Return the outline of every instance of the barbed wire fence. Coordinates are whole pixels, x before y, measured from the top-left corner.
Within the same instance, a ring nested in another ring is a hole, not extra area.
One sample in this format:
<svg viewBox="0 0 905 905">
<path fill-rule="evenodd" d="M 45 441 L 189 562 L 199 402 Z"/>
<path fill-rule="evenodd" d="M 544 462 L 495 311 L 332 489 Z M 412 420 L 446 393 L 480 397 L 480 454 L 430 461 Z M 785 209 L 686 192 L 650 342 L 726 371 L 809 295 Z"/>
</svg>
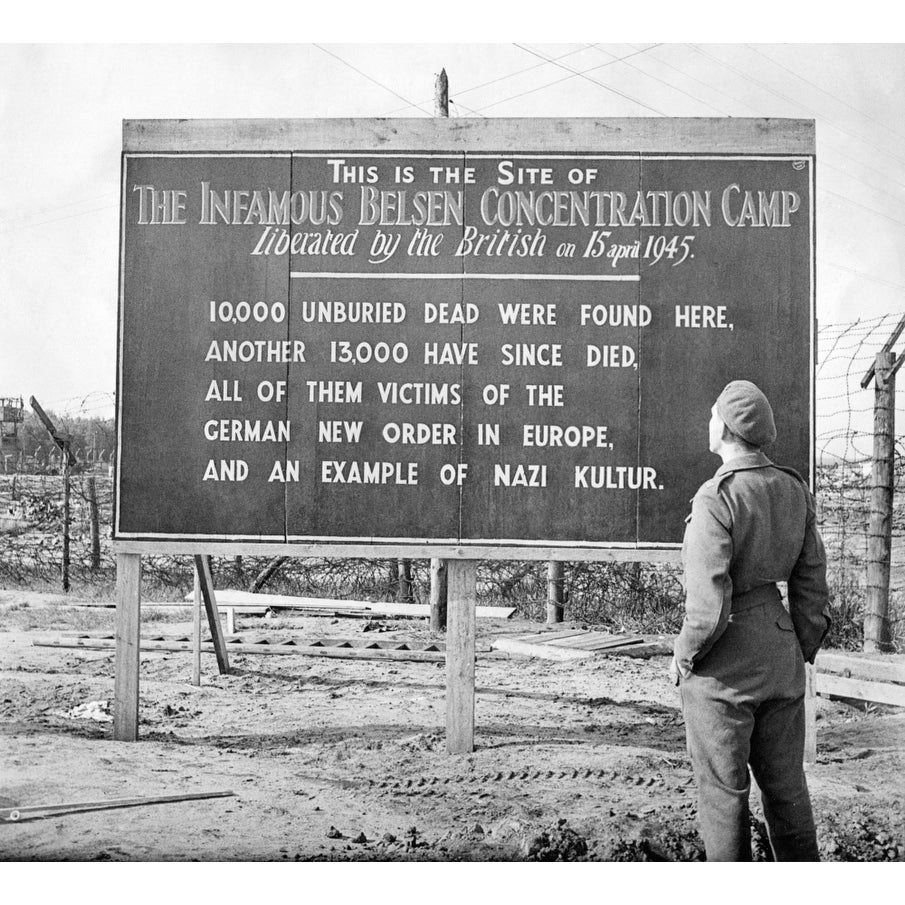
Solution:
<svg viewBox="0 0 905 905">
<path fill-rule="evenodd" d="M 830 642 L 846 648 L 860 648 L 866 590 L 873 434 L 873 388 L 861 389 L 860 381 L 901 318 L 901 313 L 820 326 L 817 335 L 816 398 L 816 489 L 819 525 L 826 545 L 834 624 Z M 682 617 L 680 573 L 677 567 L 635 564 L 573 563 L 566 570 L 564 584 L 566 618 L 623 630 L 677 632 Z M 58 587 L 62 552 L 63 478 L 57 475 L 16 473 L 0 475 L 0 577 L 0 585 Z M 429 562 L 412 562 L 410 580 L 396 561 L 288 558 L 275 573 L 267 589 L 293 594 L 340 598 L 429 600 Z M 72 477 L 71 578 L 112 593 L 115 564 L 109 541 L 113 502 L 113 482 L 106 468 L 95 468 Z M 483 600 L 516 606 L 521 616 L 543 620 L 547 591 L 546 563 L 487 560 L 478 569 L 478 597 Z M 896 434 L 894 473 L 895 483 L 889 613 L 895 649 L 905 649 L 905 604 L 905 446 Z M 145 583 L 162 598 L 190 590 L 193 576 L 191 557 L 143 556 Z M 272 561 L 261 557 L 221 557 L 213 560 L 217 584 L 251 587 Z M 94 496 L 101 527 L 101 562 L 91 556 L 89 531 Z M 896 406 L 896 424 L 905 426 L 905 408 Z M 88 480 L 93 479 L 96 491 L 89 491 Z M 26 530 L 9 529 L 12 521 Z"/>
</svg>

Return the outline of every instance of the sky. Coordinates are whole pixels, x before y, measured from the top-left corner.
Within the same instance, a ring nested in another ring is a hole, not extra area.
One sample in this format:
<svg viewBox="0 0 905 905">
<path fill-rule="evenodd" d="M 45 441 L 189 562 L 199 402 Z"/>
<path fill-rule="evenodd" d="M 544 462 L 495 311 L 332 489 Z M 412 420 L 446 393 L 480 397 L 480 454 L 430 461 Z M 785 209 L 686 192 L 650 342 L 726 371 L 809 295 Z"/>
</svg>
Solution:
<svg viewBox="0 0 905 905">
<path fill-rule="evenodd" d="M 905 121 L 905 44 L 633 43 L 323 43 L 312 44 L 0 44 L 0 396 L 36 396 L 45 408 L 74 415 L 112 416 L 115 379 L 120 156 L 122 119 L 241 117 L 431 117 L 435 75 L 445 67 L 450 81 L 451 117 L 771 117 L 816 119 L 817 143 L 817 314 L 821 328 L 860 321 L 879 324 L 879 344 L 905 310 Z"/>
</svg>

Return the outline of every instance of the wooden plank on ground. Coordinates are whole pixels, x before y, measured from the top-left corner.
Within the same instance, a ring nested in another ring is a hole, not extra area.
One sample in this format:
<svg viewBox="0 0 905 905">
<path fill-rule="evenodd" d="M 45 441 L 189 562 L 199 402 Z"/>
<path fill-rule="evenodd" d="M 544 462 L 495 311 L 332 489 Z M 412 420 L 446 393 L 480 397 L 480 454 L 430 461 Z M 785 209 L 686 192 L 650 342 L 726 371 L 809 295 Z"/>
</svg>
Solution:
<svg viewBox="0 0 905 905">
<path fill-rule="evenodd" d="M 581 630 L 565 630 L 560 632 L 542 632 L 528 635 L 497 639 L 491 646 L 495 649 L 560 661 L 583 658 L 614 649 L 622 649 L 637 645 L 643 645 L 644 639 L 638 636 Z"/>
<path fill-rule="evenodd" d="M 426 604 L 400 604 L 391 602 L 300 597 L 271 594 L 256 594 L 244 591 L 229 589 L 221 589 L 216 593 L 219 606 L 236 606 L 238 614 L 243 612 L 242 607 L 249 607 L 247 613 L 269 609 L 304 609 L 313 611 L 324 610 L 332 613 L 338 609 L 350 611 L 362 611 L 373 615 L 407 617 L 430 617 L 430 606 Z M 515 612 L 515 607 L 501 607 L 479 606 L 474 610 L 477 617 L 509 619 Z M 187 604 L 191 599 L 190 594 L 185 599 Z"/>
<path fill-rule="evenodd" d="M 905 686 L 889 683 L 884 683 L 844 677 L 828 673 L 818 672 L 816 676 L 816 687 L 819 694 L 828 695 L 902 707 L 905 707 Z"/>
<path fill-rule="evenodd" d="M 841 653 L 820 651 L 816 659 L 816 667 L 819 673 L 830 673 L 839 674 L 847 678 L 854 678 L 866 680 L 905 684 L 905 657 L 889 655 L 863 656 Z"/>
<path fill-rule="evenodd" d="M 566 630 L 550 632 L 534 632 L 524 635 L 515 636 L 519 640 L 526 641 L 532 643 L 548 643 L 570 637 L 588 635 L 587 629 L 574 629 L 572 630 Z"/>
<path fill-rule="evenodd" d="M 594 652 L 596 656 L 604 657 L 613 656 L 648 659 L 654 656 L 671 656 L 673 652 L 673 642 L 657 641 L 646 642 L 602 649 Z"/>
<path fill-rule="evenodd" d="M 444 662 L 446 656 L 444 652 L 423 650 L 397 650 L 343 647 L 318 647 L 287 644 L 246 644 L 239 643 L 229 645 L 233 653 L 260 655 L 289 655 L 343 659 L 393 660 L 419 662 Z M 109 650 L 114 647 L 109 641 L 90 639 L 74 639 L 70 641 L 58 641 L 36 642 L 34 646 L 62 648 L 77 648 L 95 650 Z M 142 641 L 141 652 L 192 652 L 192 641 L 176 642 Z M 202 644 L 202 653 L 216 653 L 214 645 L 208 641 Z"/>
<path fill-rule="evenodd" d="M 621 647 L 641 643 L 643 639 L 637 636 L 613 636 L 603 635 L 596 637 L 597 633 L 590 633 L 590 637 L 582 638 L 567 639 L 562 642 L 562 646 L 577 649 L 592 651 L 615 647 Z"/>
<path fill-rule="evenodd" d="M 549 660 L 562 661 L 583 659 L 593 656 L 593 653 L 549 645 L 538 644 L 522 641 L 516 638 L 500 638 L 493 641 L 491 647 L 495 650 L 517 653 Z"/>
</svg>

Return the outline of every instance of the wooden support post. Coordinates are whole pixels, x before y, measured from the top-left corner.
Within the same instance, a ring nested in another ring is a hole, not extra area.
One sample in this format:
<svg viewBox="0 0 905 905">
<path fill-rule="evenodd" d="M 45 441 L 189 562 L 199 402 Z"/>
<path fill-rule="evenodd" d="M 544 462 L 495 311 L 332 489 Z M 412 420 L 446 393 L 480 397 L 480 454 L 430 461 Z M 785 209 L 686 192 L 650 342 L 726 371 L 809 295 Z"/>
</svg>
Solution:
<svg viewBox="0 0 905 905">
<path fill-rule="evenodd" d="M 89 511 L 90 562 L 91 571 L 98 571 L 100 567 L 100 542 L 99 519 L 96 484 L 95 476 L 91 475 L 86 478 L 86 492 Z"/>
<path fill-rule="evenodd" d="M 817 702 L 816 679 L 816 666 L 809 664 L 805 664 L 806 685 L 805 690 L 805 730 L 804 763 L 815 763 L 817 759 L 817 742 L 816 719 Z"/>
<path fill-rule="evenodd" d="M 446 564 L 442 559 L 432 558 L 430 562 L 431 585 L 430 592 L 430 632 L 438 632 L 445 631 L 447 627 L 448 587 L 448 573 Z M 435 81 L 435 116 L 445 118 L 449 117 L 449 103 L 448 78 L 445 69 L 441 70 Z"/>
<path fill-rule="evenodd" d="M 894 457 L 895 377 L 894 373 L 895 353 L 885 351 L 877 354 L 874 365 L 875 377 L 874 431 L 871 503 L 868 542 L 867 594 L 863 649 L 867 652 L 887 651 L 891 649 L 891 637 L 888 617 L 893 493 L 894 481 Z"/>
<path fill-rule="evenodd" d="M 389 587 L 388 599 L 398 598 L 399 578 L 399 559 L 393 559 L 389 561 L 389 573 L 388 577 Z"/>
<path fill-rule="evenodd" d="M 140 654 L 140 604 L 141 558 L 139 554 L 116 554 L 116 634 L 113 739 L 120 741 L 136 741 L 138 737 L 139 684 Z"/>
<path fill-rule="evenodd" d="M 397 602 L 402 603 L 409 603 L 413 601 L 413 587 L 411 559 L 400 559 L 398 562 L 398 572 L 399 576 L 397 588 Z"/>
<path fill-rule="evenodd" d="M 563 594 L 563 563 L 559 561 L 549 561 L 547 567 L 547 597 L 546 620 L 548 624 L 562 623 L 564 617 Z"/>
<path fill-rule="evenodd" d="M 196 562 L 194 570 L 193 622 L 192 675 L 192 684 L 199 687 L 201 683 L 201 616 L 202 602 L 201 583 L 198 566 Z"/>
<path fill-rule="evenodd" d="M 210 565 L 210 557 L 206 555 L 195 555 L 194 558 L 196 570 L 200 583 L 201 592 L 204 602 L 220 674 L 225 675 L 229 674 L 230 669 L 226 647 L 215 596 Z"/>
<path fill-rule="evenodd" d="M 70 444 L 66 439 L 61 448 L 61 460 L 63 480 L 63 513 L 61 574 L 63 591 L 68 592 L 70 588 L 70 545 L 71 511 L 71 487 Z"/>
<path fill-rule="evenodd" d="M 474 749 L 475 673 L 475 632 L 476 560 L 449 560 L 448 565 L 448 614 L 449 620 L 446 644 L 447 698 L 446 718 L 447 752 L 451 754 L 471 753 Z"/>
<path fill-rule="evenodd" d="M 446 561 L 438 558 L 431 558 L 430 563 L 430 632 L 436 632 L 445 631 L 447 626 L 447 601 L 448 597 L 447 568 Z"/>
</svg>

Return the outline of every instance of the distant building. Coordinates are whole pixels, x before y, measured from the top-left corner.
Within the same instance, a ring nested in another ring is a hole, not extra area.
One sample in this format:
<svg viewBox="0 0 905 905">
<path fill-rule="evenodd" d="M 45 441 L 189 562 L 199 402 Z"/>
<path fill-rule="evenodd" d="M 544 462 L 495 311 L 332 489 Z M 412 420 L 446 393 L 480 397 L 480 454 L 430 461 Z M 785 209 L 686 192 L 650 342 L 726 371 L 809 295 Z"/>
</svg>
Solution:
<svg viewBox="0 0 905 905">
<path fill-rule="evenodd" d="M 19 434 L 19 426 L 24 420 L 25 414 L 23 400 L 19 398 L 7 397 L 0 397 L 0 467 L 4 473 L 14 469 L 21 453 L 21 440 Z"/>
</svg>

